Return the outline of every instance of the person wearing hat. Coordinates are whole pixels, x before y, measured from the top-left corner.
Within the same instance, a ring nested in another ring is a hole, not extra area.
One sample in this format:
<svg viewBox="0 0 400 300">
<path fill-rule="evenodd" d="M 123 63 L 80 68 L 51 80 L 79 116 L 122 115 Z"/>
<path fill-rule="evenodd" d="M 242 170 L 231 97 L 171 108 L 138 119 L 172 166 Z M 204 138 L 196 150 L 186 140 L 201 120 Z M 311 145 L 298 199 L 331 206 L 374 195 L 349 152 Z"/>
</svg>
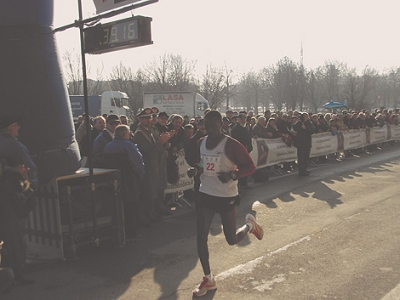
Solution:
<svg viewBox="0 0 400 300">
<path fill-rule="evenodd" d="M 141 182 L 140 201 L 140 226 L 151 226 L 152 222 L 157 219 L 155 209 L 158 196 L 158 189 L 160 177 L 159 160 L 165 145 L 168 140 L 168 134 L 162 134 L 157 138 L 152 128 L 151 123 L 153 112 L 152 108 L 145 108 L 137 115 L 139 123 L 138 127 L 133 136 L 132 141 L 136 144 L 143 156 L 145 171 L 145 175 Z"/>
<path fill-rule="evenodd" d="M 230 121 L 232 119 L 233 115 L 233 111 L 231 110 L 227 110 L 225 113 L 226 119 L 227 117 Z"/>
<path fill-rule="evenodd" d="M 166 207 L 165 202 L 165 191 L 167 184 L 167 150 L 170 146 L 170 142 L 166 141 L 163 145 L 163 151 L 159 152 L 158 166 L 159 170 L 158 175 L 159 175 L 157 189 L 157 197 L 155 203 L 154 210 L 157 217 L 161 217 L 166 215 L 170 215 L 172 214 L 171 210 Z M 164 125 L 167 123 L 168 117 L 165 118 L 164 113 L 160 113 L 157 107 L 152 107 L 151 129 L 155 138 L 157 143 L 160 143 L 160 137 L 162 136 L 167 140 L 170 138 L 170 136 L 167 132 L 167 127 L 162 128 L 162 125 L 159 123 L 160 121 L 159 115 L 161 115 L 165 122 Z M 159 125 L 162 131 L 159 131 L 157 125 Z"/>
<path fill-rule="evenodd" d="M 20 126 L 18 122 L 20 119 L 16 117 L 6 115 L 0 117 L 0 157 L 4 158 L 7 162 L 10 167 L 17 168 L 22 168 L 19 166 L 23 165 L 27 171 L 23 173 L 24 178 L 29 180 L 34 186 L 36 188 L 38 183 L 37 170 L 36 166 L 31 158 L 28 150 L 17 138 L 19 134 Z"/>
<path fill-rule="evenodd" d="M 94 141 L 93 146 L 93 152 L 95 160 L 94 162 L 94 166 L 97 167 L 102 167 L 104 166 L 103 157 L 103 151 L 105 146 L 114 139 L 115 134 L 115 130 L 118 125 L 120 125 L 120 120 L 118 116 L 114 114 L 111 114 L 107 116 L 106 121 L 106 127 L 101 134 L 98 135 Z"/>
<path fill-rule="evenodd" d="M 19 225 L 25 221 L 18 215 L 13 196 L 15 193 L 22 182 L 36 190 L 38 182 L 37 171 L 36 166 L 31 158 L 28 150 L 22 143 L 17 140 L 20 128 L 19 121 L 20 119 L 14 116 L 4 115 L 0 117 L 0 157 L 6 167 L 1 167 L 2 171 L 7 169 L 9 172 L 1 172 L 0 176 L 2 183 L 0 198 L 0 240 L 4 240 L 4 247 L 7 251 L 7 255 L 3 255 L 2 267 L 11 267 L 14 273 L 14 280 L 20 284 L 32 284 L 34 281 L 26 279 L 22 274 L 22 270 L 25 262 L 25 246 L 23 240 L 23 226 Z"/>
<path fill-rule="evenodd" d="M 166 112 L 160 112 L 158 115 L 158 120 L 155 126 L 160 134 L 168 131 L 167 125 L 169 116 L 168 115 Z"/>
</svg>

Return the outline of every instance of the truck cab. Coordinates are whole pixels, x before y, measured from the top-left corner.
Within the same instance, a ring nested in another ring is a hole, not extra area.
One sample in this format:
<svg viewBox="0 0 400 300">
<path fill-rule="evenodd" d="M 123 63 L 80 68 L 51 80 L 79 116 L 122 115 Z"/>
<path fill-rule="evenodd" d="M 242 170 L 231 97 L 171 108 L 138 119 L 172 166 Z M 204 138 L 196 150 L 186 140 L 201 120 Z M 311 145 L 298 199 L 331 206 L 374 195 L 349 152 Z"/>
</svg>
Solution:
<svg viewBox="0 0 400 300">
<path fill-rule="evenodd" d="M 101 96 L 101 114 L 108 114 L 125 115 L 129 116 L 131 113 L 129 106 L 127 93 L 116 91 L 105 91 Z"/>
<path fill-rule="evenodd" d="M 201 94 L 197 93 L 196 92 L 195 105 L 195 116 L 199 116 L 203 117 L 206 109 L 209 108 L 209 104 L 208 102 Z"/>
</svg>

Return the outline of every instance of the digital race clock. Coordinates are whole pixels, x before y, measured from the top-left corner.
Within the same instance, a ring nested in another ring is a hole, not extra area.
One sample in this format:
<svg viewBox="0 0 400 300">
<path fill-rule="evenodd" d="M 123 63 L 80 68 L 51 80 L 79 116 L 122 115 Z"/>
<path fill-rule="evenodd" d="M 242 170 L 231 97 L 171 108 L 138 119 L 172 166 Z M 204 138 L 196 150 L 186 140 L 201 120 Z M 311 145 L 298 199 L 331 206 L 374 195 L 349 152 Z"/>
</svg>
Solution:
<svg viewBox="0 0 400 300">
<path fill-rule="evenodd" d="M 95 26 L 86 28 L 84 30 L 85 53 L 97 54 L 129 48 L 142 46 L 152 44 L 151 33 L 151 24 L 152 18 L 140 16 L 135 16 L 126 19 L 104 24 L 99 24 Z"/>
</svg>

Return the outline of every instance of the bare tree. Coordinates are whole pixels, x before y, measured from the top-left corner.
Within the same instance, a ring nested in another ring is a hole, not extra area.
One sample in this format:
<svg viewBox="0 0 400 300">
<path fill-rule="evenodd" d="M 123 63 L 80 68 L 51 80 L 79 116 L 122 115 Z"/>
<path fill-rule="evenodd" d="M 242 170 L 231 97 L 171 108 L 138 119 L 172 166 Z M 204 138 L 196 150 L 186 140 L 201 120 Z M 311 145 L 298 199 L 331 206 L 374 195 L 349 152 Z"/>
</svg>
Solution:
<svg viewBox="0 0 400 300">
<path fill-rule="evenodd" d="M 101 69 L 97 69 L 96 74 L 96 78 L 95 80 L 89 79 L 87 80 L 88 90 L 88 95 L 99 95 L 104 91 L 104 87 L 103 70 L 104 68 L 103 63 Z"/>
<path fill-rule="evenodd" d="M 360 96 L 358 100 L 354 109 L 359 110 L 363 109 L 370 106 L 373 101 L 370 96 L 371 96 L 371 92 L 376 88 L 378 74 L 376 70 L 372 69 L 367 66 L 363 71 L 360 81 L 361 86 L 360 87 Z"/>
<path fill-rule="evenodd" d="M 202 81 L 199 87 L 200 92 L 208 101 L 210 105 L 210 108 L 214 109 L 218 108 L 225 99 L 226 91 L 226 83 L 224 74 L 222 69 L 215 68 L 208 64 L 205 76 L 203 75 Z"/>
<path fill-rule="evenodd" d="M 194 80 L 195 62 L 184 61 L 180 55 L 164 54 L 164 55 L 153 61 L 144 68 L 143 75 L 147 82 L 146 90 L 152 91 L 156 90 L 161 91 L 183 91 L 194 90 Z"/>
<path fill-rule="evenodd" d="M 324 103 L 326 103 L 325 99 L 324 92 L 322 85 L 322 74 L 317 70 L 318 71 L 311 70 L 311 71 L 307 73 L 306 77 L 307 79 L 306 92 L 307 96 L 307 100 L 310 104 L 314 112 L 317 112 L 319 107 L 320 109 Z"/>
<path fill-rule="evenodd" d="M 346 75 L 344 81 L 344 94 L 347 98 L 348 102 L 348 107 L 356 110 L 360 110 L 370 106 L 372 101 L 369 97 L 372 91 L 375 89 L 378 77 L 376 71 L 367 67 L 363 71 L 362 77 L 357 74 L 355 69 L 350 70 Z"/>
<path fill-rule="evenodd" d="M 70 95 L 83 95 L 83 77 L 82 72 L 80 54 L 74 54 L 66 50 L 62 57 L 64 64 L 65 73 L 67 84 L 68 91 Z M 103 71 L 104 67 L 102 65 L 101 69 L 97 69 L 96 74 L 96 79 L 87 78 L 88 95 L 98 95 L 102 93 L 104 89 L 103 86 Z M 87 68 L 88 73 L 90 73 L 90 65 Z"/>
<path fill-rule="evenodd" d="M 379 106 L 390 107 L 392 102 L 394 107 L 396 108 L 395 104 L 391 97 L 392 94 L 393 84 L 392 80 L 390 80 L 390 73 L 383 73 L 382 75 L 378 75 L 377 78 L 377 82 L 375 90 L 375 97 L 373 105 L 370 107 L 381 107 Z"/>
<path fill-rule="evenodd" d="M 328 101 L 332 100 L 339 101 L 344 100 L 341 91 L 341 84 L 344 72 L 342 70 L 346 68 L 343 64 L 336 62 L 331 62 L 327 61 L 329 62 L 325 62 L 325 65 L 317 69 L 323 74 L 323 84 L 325 91 L 326 96 Z"/>
<path fill-rule="evenodd" d="M 109 90 L 121 91 L 127 93 L 129 100 L 129 104 L 132 110 L 136 113 L 143 105 L 143 85 L 144 79 L 141 71 L 140 70 L 135 74 L 130 67 L 126 67 L 121 63 L 117 66 L 113 67 L 109 79 Z"/>
<path fill-rule="evenodd" d="M 394 108 L 397 108 L 400 100 L 400 68 L 394 67 L 392 67 L 387 76 L 388 82 L 390 89 L 390 97 L 392 101 Z M 388 102 L 387 105 L 389 104 Z"/>
<path fill-rule="evenodd" d="M 352 69 L 346 74 L 344 82 L 344 94 L 348 102 L 348 107 L 350 108 L 355 107 L 359 97 L 359 77 L 356 73 L 356 69 Z"/>
<path fill-rule="evenodd" d="M 299 76 L 299 71 L 297 66 L 292 60 L 286 57 L 278 62 L 278 67 L 283 74 L 284 82 L 284 94 L 286 106 L 287 110 L 289 108 L 293 110 L 296 109 L 297 104 L 298 100 L 299 84 L 300 77 Z"/>
<path fill-rule="evenodd" d="M 68 51 L 63 54 L 62 59 L 64 63 L 64 69 L 68 91 L 70 95 L 79 95 L 83 94 L 82 76 L 82 72 L 80 56 L 78 54 L 74 54 Z"/>
<path fill-rule="evenodd" d="M 244 75 L 243 82 L 245 89 L 244 93 L 245 97 L 245 102 L 248 109 L 249 111 L 252 107 L 253 108 L 256 115 L 258 114 L 258 109 L 262 92 L 262 83 L 260 79 L 260 73 L 257 73 L 252 71 Z"/>
<path fill-rule="evenodd" d="M 233 83 L 233 70 L 229 69 L 225 64 L 224 70 L 225 78 L 225 88 L 226 106 L 226 110 L 229 110 L 230 100 L 232 98 L 234 98 L 237 90 L 236 87 L 237 87 L 236 84 Z"/>
<path fill-rule="evenodd" d="M 270 67 L 265 68 L 261 71 L 261 75 L 260 79 L 262 88 L 261 90 L 264 96 L 263 98 L 265 102 L 264 103 L 265 107 L 269 107 L 270 100 L 274 106 L 277 110 L 281 110 L 284 102 L 284 84 L 283 73 L 278 69 L 273 66 Z"/>
<path fill-rule="evenodd" d="M 300 75 L 298 66 L 293 61 L 286 57 L 282 58 L 276 65 L 268 68 L 264 68 L 261 73 L 263 90 L 264 92 L 278 110 L 281 110 L 285 104 L 286 109 L 295 109 L 299 98 L 299 89 Z"/>
</svg>

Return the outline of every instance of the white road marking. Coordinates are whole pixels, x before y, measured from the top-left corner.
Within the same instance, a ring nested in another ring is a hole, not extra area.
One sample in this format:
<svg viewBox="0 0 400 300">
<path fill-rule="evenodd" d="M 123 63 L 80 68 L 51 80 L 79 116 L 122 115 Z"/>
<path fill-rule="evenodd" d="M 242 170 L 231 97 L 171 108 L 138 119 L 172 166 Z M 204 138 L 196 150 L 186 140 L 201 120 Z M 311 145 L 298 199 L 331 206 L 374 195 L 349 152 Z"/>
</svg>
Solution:
<svg viewBox="0 0 400 300">
<path fill-rule="evenodd" d="M 396 300 L 400 299 L 400 284 L 398 285 L 386 295 L 380 300 Z"/>
<path fill-rule="evenodd" d="M 243 264 L 241 264 L 236 266 L 215 276 L 217 279 L 222 280 L 226 279 L 228 277 L 240 274 L 248 274 L 252 272 L 256 266 L 262 263 L 262 261 L 265 257 L 266 256 L 262 256 Z M 268 256 L 271 256 L 279 253 L 288 249 L 293 246 L 295 246 L 302 242 L 308 240 L 306 241 L 311 240 L 311 236 L 306 236 L 302 238 L 285 246 L 274 251 L 268 254 Z M 279 281 L 273 280 L 273 282 L 268 282 L 263 283 L 264 287 L 259 287 L 262 289 L 268 289 L 268 286 L 271 286 L 271 283 L 274 284 L 273 283 L 282 281 L 282 277 L 277 280 Z"/>
<path fill-rule="evenodd" d="M 255 289 L 261 292 L 263 292 L 266 290 L 272 290 L 272 286 L 276 283 L 279 283 L 285 281 L 286 279 L 284 274 L 277 274 L 273 279 L 268 281 L 264 280 L 263 279 L 261 283 L 258 282 L 252 283 L 256 286 L 252 289 Z"/>
<path fill-rule="evenodd" d="M 216 275 L 216 278 L 223 280 L 228 277 L 231 276 L 239 274 L 247 274 L 252 272 L 255 267 L 261 263 L 264 257 L 265 256 L 261 256 L 261 257 L 255 259 L 244 264 L 241 264 L 235 267 Z"/>
<path fill-rule="evenodd" d="M 271 256 L 279 253 L 283 251 L 285 251 L 289 248 L 298 244 L 306 240 L 308 241 L 312 239 L 311 238 L 310 236 L 306 236 L 302 238 L 283 247 L 278 249 L 277 250 L 270 253 L 269 256 Z"/>
</svg>

